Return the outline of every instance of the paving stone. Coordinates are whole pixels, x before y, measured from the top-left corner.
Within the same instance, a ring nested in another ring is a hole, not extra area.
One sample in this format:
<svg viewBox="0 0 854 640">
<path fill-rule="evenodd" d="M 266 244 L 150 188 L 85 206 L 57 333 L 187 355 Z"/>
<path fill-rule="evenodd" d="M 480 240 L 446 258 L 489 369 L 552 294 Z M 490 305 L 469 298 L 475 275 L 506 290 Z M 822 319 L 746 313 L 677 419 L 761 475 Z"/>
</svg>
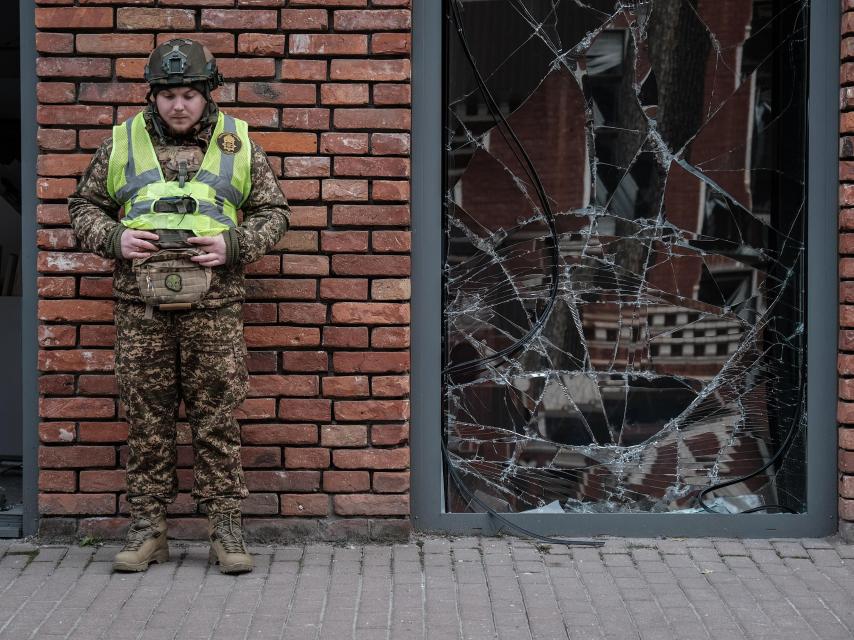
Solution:
<svg viewBox="0 0 854 640">
<path fill-rule="evenodd" d="M 832 547 L 822 548 L 809 547 L 807 550 L 810 557 L 816 566 L 834 566 L 839 567 L 843 566 L 843 561 Z"/>
<path fill-rule="evenodd" d="M 301 559 L 304 551 L 302 547 L 294 547 L 291 546 L 287 547 L 282 547 L 278 548 L 274 551 L 273 558 L 273 562 L 286 561 L 297 561 Z"/>
<path fill-rule="evenodd" d="M 772 541 L 773 548 L 779 553 L 781 557 L 788 558 L 808 558 L 809 554 L 799 542 L 780 540 L 782 541 Z"/>
<path fill-rule="evenodd" d="M 33 559 L 33 561 L 42 562 L 57 562 L 63 558 L 67 552 L 67 548 L 63 547 L 49 547 L 42 547 L 38 550 L 38 554 Z"/>
<path fill-rule="evenodd" d="M 829 549 L 833 548 L 829 540 L 820 538 L 805 538 L 799 540 L 800 544 L 807 549 Z"/>
<path fill-rule="evenodd" d="M 657 545 L 661 553 L 669 555 L 682 555 L 688 553 L 688 545 L 684 539 L 663 539 Z"/>
</svg>

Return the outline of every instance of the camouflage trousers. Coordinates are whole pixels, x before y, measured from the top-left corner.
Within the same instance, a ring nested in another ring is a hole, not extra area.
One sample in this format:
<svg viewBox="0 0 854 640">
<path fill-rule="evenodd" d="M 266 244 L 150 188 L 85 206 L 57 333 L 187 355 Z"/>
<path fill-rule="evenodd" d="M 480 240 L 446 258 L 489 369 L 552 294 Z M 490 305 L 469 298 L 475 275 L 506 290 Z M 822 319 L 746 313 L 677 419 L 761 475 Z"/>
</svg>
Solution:
<svg viewBox="0 0 854 640">
<path fill-rule="evenodd" d="M 176 420 L 179 401 L 183 399 L 191 431 L 194 456 L 194 475 L 191 496 L 210 512 L 236 509 L 248 494 L 240 457 L 240 430 L 231 412 L 245 399 L 248 388 L 245 345 L 240 301 L 220 308 L 165 312 L 155 309 L 151 318 L 145 318 L 145 305 L 135 302 L 117 301 L 115 306 L 116 344 L 116 373 L 121 397 L 129 422 L 127 471 L 128 499 L 132 517 L 151 517 L 162 513 L 178 494 Z"/>
</svg>

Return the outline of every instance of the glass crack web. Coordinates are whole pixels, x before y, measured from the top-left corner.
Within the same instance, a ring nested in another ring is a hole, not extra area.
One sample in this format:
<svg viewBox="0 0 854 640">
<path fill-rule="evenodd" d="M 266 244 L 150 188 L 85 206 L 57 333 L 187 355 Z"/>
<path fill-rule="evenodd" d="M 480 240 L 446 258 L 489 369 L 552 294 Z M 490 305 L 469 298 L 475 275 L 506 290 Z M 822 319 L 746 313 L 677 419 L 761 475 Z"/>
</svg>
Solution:
<svg viewBox="0 0 854 640">
<path fill-rule="evenodd" d="M 652 0 L 632 2 L 565 0 L 446 0 L 443 298 L 443 381 L 446 508 L 450 511 L 643 512 L 801 512 L 806 510 L 804 266 L 806 115 L 806 45 L 808 3 L 778 0 Z"/>
</svg>

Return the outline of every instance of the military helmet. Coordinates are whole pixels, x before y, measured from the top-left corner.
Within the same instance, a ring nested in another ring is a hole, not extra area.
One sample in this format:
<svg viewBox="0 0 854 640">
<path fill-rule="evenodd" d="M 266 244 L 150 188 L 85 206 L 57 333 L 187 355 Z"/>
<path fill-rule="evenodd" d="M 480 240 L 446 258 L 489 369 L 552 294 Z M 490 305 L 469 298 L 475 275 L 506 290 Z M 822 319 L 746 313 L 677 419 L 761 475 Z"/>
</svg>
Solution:
<svg viewBox="0 0 854 640">
<path fill-rule="evenodd" d="M 204 45 L 186 38 L 179 38 L 170 40 L 154 49 L 150 55 L 144 71 L 144 78 L 152 88 L 166 86 L 180 86 L 203 81 L 210 92 L 223 84 L 223 78 L 217 67 L 215 58 Z"/>
</svg>

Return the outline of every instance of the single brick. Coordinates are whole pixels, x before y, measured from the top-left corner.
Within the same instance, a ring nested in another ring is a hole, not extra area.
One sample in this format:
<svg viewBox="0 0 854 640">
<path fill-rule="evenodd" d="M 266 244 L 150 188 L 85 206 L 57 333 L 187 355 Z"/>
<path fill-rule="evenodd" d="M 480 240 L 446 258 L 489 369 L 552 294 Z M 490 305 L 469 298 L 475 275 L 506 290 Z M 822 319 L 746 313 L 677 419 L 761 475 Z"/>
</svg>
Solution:
<svg viewBox="0 0 854 640">
<path fill-rule="evenodd" d="M 244 329 L 246 344 L 250 347 L 279 347 L 312 346 L 319 345 L 320 339 L 319 329 L 298 327 L 252 326 Z"/>
<path fill-rule="evenodd" d="M 367 471 L 344 471 L 328 470 L 323 472 L 323 490 L 330 493 L 348 493 L 370 491 L 370 473 Z"/>
<path fill-rule="evenodd" d="M 321 475 L 319 471 L 284 471 L 280 470 L 270 471 L 260 471 L 246 470 L 245 477 L 247 486 L 250 491 L 262 491 L 271 492 L 294 491 L 300 492 L 317 491 L 320 487 L 320 481 Z"/>
<path fill-rule="evenodd" d="M 99 467 L 111 467 L 115 465 L 116 459 L 116 449 L 111 446 L 61 446 L 39 447 L 38 462 L 39 468 L 76 468 Z"/>
<path fill-rule="evenodd" d="M 243 443 L 253 445 L 301 445 L 318 444 L 318 430 L 316 425 L 310 424 L 248 424 L 243 426 L 241 431 Z"/>
<path fill-rule="evenodd" d="M 320 516 L 324 517 L 328 515 L 329 504 L 328 496 L 321 494 L 306 494 L 304 495 L 294 494 L 281 495 L 281 514 L 288 516 Z"/>
<path fill-rule="evenodd" d="M 67 82 L 38 82 L 36 89 L 38 103 L 48 103 L 52 104 L 73 103 L 76 99 L 76 84 Z"/>
<path fill-rule="evenodd" d="M 281 467 L 281 449 L 276 446 L 243 446 L 240 451 L 242 464 L 244 468 L 254 468 L 277 467 Z"/>
<path fill-rule="evenodd" d="M 367 327 L 346 327 L 324 326 L 322 342 L 323 346 L 332 347 L 357 348 L 367 348 L 368 344 L 368 331 Z"/>
<path fill-rule="evenodd" d="M 111 61 L 106 58 L 88 58 L 84 57 L 66 58 L 37 58 L 37 75 L 41 77 L 110 77 L 112 73 Z"/>
<path fill-rule="evenodd" d="M 333 24 L 336 31 L 378 31 L 407 30 L 411 28 L 411 11 L 404 9 L 388 9 L 382 10 L 375 9 L 371 10 L 338 10 L 334 12 Z"/>
<path fill-rule="evenodd" d="M 367 425 L 348 425 L 333 424 L 321 426 L 321 445 L 331 447 L 363 447 L 367 445 Z"/>
<path fill-rule="evenodd" d="M 79 481 L 80 491 L 93 493 L 126 491 L 126 472 L 122 469 L 113 469 L 111 470 L 84 470 L 80 472 Z"/>
<path fill-rule="evenodd" d="M 350 421 L 368 421 L 405 420 L 409 418 L 409 400 L 369 400 L 359 401 L 341 400 L 335 402 L 335 420 Z"/>
<path fill-rule="evenodd" d="M 394 449 L 343 449 L 333 451 L 333 463 L 335 467 L 343 469 L 406 469 L 409 465 L 409 448 L 396 448 Z"/>
<path fill-rule="evenodd" d="M 376 33 L 372 35 L 370 47 L 370 53 L 376 55 L 410 55 L 412 38 L 409 33 Z"/>
<path fill-rule="evenodd" d="M 91 8 L 73 7 L 65 8 L 56 7 L 52 8 L 35 8 L 35 25 L 37 29 L 61 29 L 73 31 L 88 29 L 109 29 L 113 27 L 113 10 L 109 8 Z"/>
<path fill-rule="evenodd" d="M 380 302 L 337 302 L 332 305 L 331 316 L 332 322 L 338 324 L 358 324 L 362 325 L 381 324 L 409 324 L 410 316 L 409 305 L 405 303 L 401 304 Z"/>
<path fill-rule="evenodd" d="M 282 419 L 295 422 L 314 421 L 327 421 L 331 419 L 331 401 L 324 399 L 306 399 L 284 398 L 279 401 L 278 414 Z"/>
<path fill-rule="evenodd" d="M 411 72 L 410 61 L 406 59 L 394 60 L 359 59 L 340 59 L 331 61 L 330 72 L 330 79 L 335 80 L 368 81 L 374 82 L 383 81 L 400 81 L 409 79 Z"/>
<path fill-rule="evenodd" d="M 46 129 L 39 127 L 37 135 L 37 141 L 40 148 L 46 151 L 67 151 L 75 148 L 77 139 L 77 135 L 75 130 L 67 129 Z M 49 223 L 38 221 L 42 224 L 49 224 Z"/>
<path fill-rule="evenodd" d="M 239 33 L 237 43 L 237 49 L 238 53 L 255 56 L 280 56 L 284 55 L 285 42 L 286 38 L 284 34 L 267 34 Z"/>
<path fill-rule="evenodd" d="M 45 515 L 71 515 L 75 514 L 86 515 L 97 515 L 112 514 L 116 512 L 116 496 L 112 494 L 86 494 L 40 493 L 38 499 L 39 513 Z"/>
<path fill-rule="evenodd" d="M 330 454 L 329 449 L 316 447 L 285 447 L 284 452 L 284 466 L 288 469 L 324 469 L 329 467 L 330 461 Z"/>
<path fill-rule="evenodd" d="M 368 152 L 369 146 L 369 135 L 366 133 L 347 133 L 327 132 L 321 134 L 320 149 L 320 153 L 337 154 L 364 154 Z"/>
<path fill-rule="evenodd" d="M 373 226 L 409 225 L 410 216 L 409 207 L 405 205 L 333 205 L 332 221 L 334 225 Z"/>
<path fill-rule="evenodd" d="M 292 34 L 289 39 L 289 53 L 293 55 L 367 55 L 368 45 L 367 36 L 354 34 Z"/>
<path fill-rule="evenodd" d="M 322 182 L 322 197 L 324 201 L 329 202 L 345 202 L 368 201 L 369 195 L 368 180 L 340 179 L 329 179 Z"/>
<path fill-rule="evenodd" d="M 194 30 L 196 22 L 195 11 L 186 9 L 141 8 L 117 8 L 116 13 L 116 29 L 129 31 L 146 30 L 154 31 L 173 30 Z"/>
<path fill-rule="evenodd" d="M 325 31 L 328 27 L 328 12 L 324 9 L 283 9 L 281 12 L 281 29 L 288 31 Z"/>
<path fill-rule="evenodd" d="M 365 352 L 336 352 L 333 357 L 333 369 L 340 373 L 398 373 L 407 371 L 409 367 L 409 353 L 393 351 Z"/>
<path fill-rule="evenodd" d="M 409 515 L 409 495 L 340 494 L 333 496 L 334 511 L 338 515 Z"/>
<path fill-rule="evenodd" d="M 404 493 L 410 490 L 410 472 L 375 472 L 373 475 L 373 488 L 375 492 L 382 493 Z"/>
<path fill-rule="evenodd" d="M 323 396 L 328 397 L 356 397 L 369 395 L 369 382 L 367 376 L 337 376 L 323 378 L 322 383 Z M 332 446 L 325 443 L 324 446 Z"/>
<path fill-rule="evenodd" d="M 201 13 L 201 24 L 203 29 L 234 30 L 245 31 L 254 30 L 275 30 L 278 25 L 278 16 L 275 10 L 222 9 L 203 9 Z"/>
</svg>

